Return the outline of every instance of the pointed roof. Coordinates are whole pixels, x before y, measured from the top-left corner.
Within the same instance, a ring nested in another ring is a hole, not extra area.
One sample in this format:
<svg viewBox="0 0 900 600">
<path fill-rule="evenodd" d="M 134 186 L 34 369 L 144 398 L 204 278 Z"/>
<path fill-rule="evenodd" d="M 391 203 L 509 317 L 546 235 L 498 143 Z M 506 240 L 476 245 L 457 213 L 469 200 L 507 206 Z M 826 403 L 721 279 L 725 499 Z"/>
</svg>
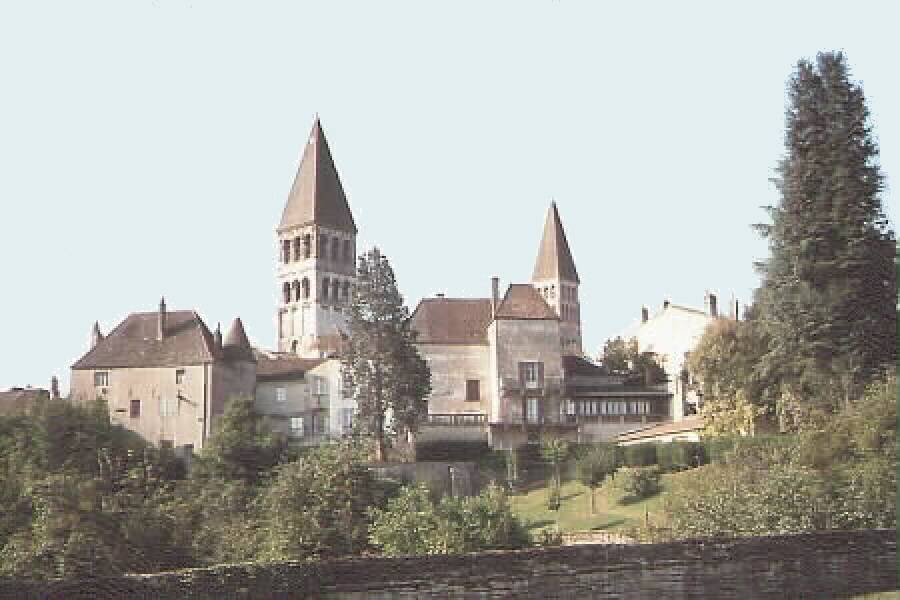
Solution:
<svg viewBox="0 0 900 600">
<path fill-rule="evenodd" d="M 558 316 L 541 295 L 531 284 L 510 284 L 505 295 L 496 310 L 495 319 L 544 319 L 558 320 Z"/>
<path fill-rule="evenodd" d="M 237 316 L 233 321 L 225 338 L 223 345 L 224 354 L 227 359 L 254 359 L 252 348 L 245 332 L 241 319 Z"/>
<path fill-rule="evenodd" d="M 327 143 L 319 118 L 316 117 L 286 204 L 278 230 L 281 231 L 290 227 L 314 223 L 341 231 L 356 233 L 357 229 Z"/>
<path fill-rule="evenodd" d="M 532 279 L 534 281 L 549 279 L 558 279 L 580 283 L 576 269 L 555 202 L 551 202 L 548 212 L 540 247 L 536 261 Z"/>
</svg>

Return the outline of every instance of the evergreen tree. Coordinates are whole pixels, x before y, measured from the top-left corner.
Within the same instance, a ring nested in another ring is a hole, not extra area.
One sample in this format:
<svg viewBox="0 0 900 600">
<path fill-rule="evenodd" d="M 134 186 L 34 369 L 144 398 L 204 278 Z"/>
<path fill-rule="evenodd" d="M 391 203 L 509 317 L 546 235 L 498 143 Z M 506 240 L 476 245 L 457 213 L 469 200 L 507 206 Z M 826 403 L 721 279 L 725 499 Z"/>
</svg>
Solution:
<svg viewBox="0 0 900 600">
<path fill-rule="evenodd" d="M 346 385 L 357 400 L 358 423 L 375 441 L 375 461 L 384 461 L 386 437 L 400 428 L 412 433 L 427 409 L 424 399 L 430 392 L 430 372 L 414 345 L 414 332 L 411 328 L 409 313 L 398 290 L 394 273 L 387 259 L 376 247 L 359 258 L 356 290 L 348 315 L 348 332 L 342 348 L 342 371 Z"/>
<path fill-rule="evenodd" d="M 786 153 L 778 167 L 775 182 L 781 196 L 777 207 L 767 207 L 773 222 L 756 226 L 769 243 L 770 257 L 761 267 L 764 282 L 758 296 L 763 324 L 772 343 L 763 368 L 777 371 L 795 405 L 810 405 L 813 397 L 825 402 L 817 408 L 828 413 L 837 400 L 828 392 L 866 381 L 886 364 L 896 361 L 896 273 L 892 264 L 896 243 L 883 211 L 880 195 L 884 182 L 877 162 L 878 154 L 861 85 L 852 82 L 844 55 L 839 52 L 818 54 L 815 64 L 801 59 L 790 81 L 785 140 Z"/>
</svg>

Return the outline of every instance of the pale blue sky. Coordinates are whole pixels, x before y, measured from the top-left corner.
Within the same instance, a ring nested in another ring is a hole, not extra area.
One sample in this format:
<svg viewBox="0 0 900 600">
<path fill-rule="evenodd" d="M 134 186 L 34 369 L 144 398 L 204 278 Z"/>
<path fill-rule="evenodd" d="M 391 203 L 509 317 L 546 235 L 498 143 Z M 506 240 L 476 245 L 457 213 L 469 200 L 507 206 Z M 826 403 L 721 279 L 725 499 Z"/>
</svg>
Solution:
<svg viewBox="0 0 900 600">
<path fill-rule="evenodd" d="M 759 206 L 778 200 L 769 179 L 782 150 L 786 82 L 796 61 L 825 49 L 843 49 L 868 98 L 889 184 L 900 172 L 899 14 L 890 3 L 743 3 L 521 1 L 500 2 L 190 2 L 186 1 L 4 2 L 0 7 L 0 217 L 4 226 L 0 241 L 0 389 L 25 384 L 45 386 L 56 373 L 67 387 L 69 366 L 85 352 L 94 319 L 106 333 L 131 311 L 154 310 L 162 293 L 172 309 L 197 309 L 211 327 L 240 315 L 254 344 L 274 345 L 276 227 L 315 113 L 319 112 L 358 226 L 360 249 L 376 242 L 390 256 L 410 309 L 423 295 L 488 296 L 492 274 L 506 283 L 529 280 L 549 201 L 556 198 L 579 271 L 585 348 L 591 354 L 636 318 L 643 303 L 656 310 L 664 299 L 701 307 L 706 288 L 747 300 L 758 281 L 750 264 L 766 250 L 749 225 L 765 218 Z M 897 224 L 897 202 L 890 189 L 884 195 L 888 215 Z"/>
</svg>

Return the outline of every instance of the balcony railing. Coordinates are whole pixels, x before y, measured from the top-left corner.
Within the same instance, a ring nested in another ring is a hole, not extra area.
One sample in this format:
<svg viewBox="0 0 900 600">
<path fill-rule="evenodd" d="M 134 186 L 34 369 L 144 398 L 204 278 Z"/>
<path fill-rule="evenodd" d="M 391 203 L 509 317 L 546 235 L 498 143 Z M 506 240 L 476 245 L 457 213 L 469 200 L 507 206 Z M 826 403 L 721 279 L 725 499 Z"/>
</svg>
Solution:
<svg viewBox="0 0 900 600">
<path fill-rule="evenodd" d="M 445 426 L 480 426 L 486 424 L 486 415 L 481 413 L 476 414 L 474 413 L 452 413 L 448 414 L 427 414 L 424 422 L 428 425 Z"/>
</svg>

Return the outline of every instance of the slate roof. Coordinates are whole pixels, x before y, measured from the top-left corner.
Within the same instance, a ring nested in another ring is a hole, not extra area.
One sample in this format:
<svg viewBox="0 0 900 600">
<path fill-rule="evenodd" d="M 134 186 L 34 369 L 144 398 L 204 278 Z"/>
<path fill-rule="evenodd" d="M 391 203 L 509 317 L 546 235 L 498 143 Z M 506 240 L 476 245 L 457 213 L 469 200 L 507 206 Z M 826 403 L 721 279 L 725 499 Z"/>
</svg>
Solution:
<svg viewBox="0 0 900 600">
<path fill-rule="evenodd" d="M 195 311 L 168 311 L 166 317 L 167 325 L 166 334 L 162 340 L 157 339 L 159 312 L 132 313 L 72 366 L 73 369 L 88 369 L 122 367 L 163 367 L 189 365 L 212 362 L 218 355 L 211 333 Z"/>
<path fill-rule="evenodd" d="M 484 298 L 426 298 L 421 300 L 412 315 L 411 327 L 418 333 L 417 343 L 450 344 L 487 344 L 485 331 L 491 320 L 491 300 Z"/>
<path fill-rule="evenodd" d="M 254 354 L 244 329 L 242 322 L 240 318 L 235 318 L 223 343 L 223 349 L 225 357 L 229 359 L 238 359 L 255 360 Z"/>
<path fill-rule="evenodd" d="M 558 320 L 556 313 L 547 303 L 536 288 L 529 284 L 510 284 L 503 299 L 499 304 L 495 317 L 499 319 L 551 319 Z"/>
<path fill-rule="evenodd" d="M 42 399 L 49 400 L 50 396 L 50 392 L 40 388 L 10 388 L 12 389 L 0 393 L 0 415 L 19 414 L 25 412 L 38 401 Z"/>
<path fill-rule="evenodd" d="M 325 359 L 307 359 L 294 356 L 279 356 L 275 358 L 258 357 L 257 366 L 257 379 L 263 381 L 302 379 L 307 371 L 323 363 Z"/>
<path fill-rule="evenodd" d="M 534 268 L 532 280 L 558 279 L 580 283 L 573 259 L 556 206 L 555 202 L 552 202 L 547 215 L 543 235 Z"/>
<path fill-rule="evenodd" d="M 679 421 L 673 421 L 641 429 L 620 434 L 616 437 L 617 441 L 632 441 L 642 439 L 650 439 L 662 435 L 692 431 L 701 430 L 704 426 L 704 421 L 701 415 L 691 415 Z"/>
<path fill-rule="evenodd" d="M 304 151 L 301 162 L 287 200 L 278 230 L 281 231 L 291 227 L 314 223 L 340 231 L 356 233 L 357 229 L 327 143 L 320 121 L 317 116 Z"/>
</svg>

